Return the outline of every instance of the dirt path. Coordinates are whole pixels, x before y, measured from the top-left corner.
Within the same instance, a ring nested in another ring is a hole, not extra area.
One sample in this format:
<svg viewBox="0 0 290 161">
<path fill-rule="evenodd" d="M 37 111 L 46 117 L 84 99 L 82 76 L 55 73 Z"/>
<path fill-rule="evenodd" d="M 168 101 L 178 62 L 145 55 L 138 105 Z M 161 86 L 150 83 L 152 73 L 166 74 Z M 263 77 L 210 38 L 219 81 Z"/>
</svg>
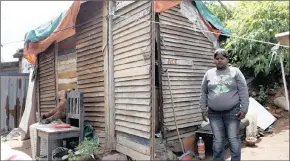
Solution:
<svg viewBox="0 0 290 161">
<path fill-rule="evenodd" d="M 245 147 L 245 145 L 242 149 L 242 160 L 289 160 L 289 119 L 287 118 L 283 118 L 276 121 L 273 133 L 269 135 L 260 138 L 259 142 L 257 143 L 255 147 Z M 227 152 L 228 160 L 230 160 L 230 155 L 228 150 Z"/>
<path fill-rule="evenodd" d="M 242 149 L 242 160 L 289 160 L 289 129 L 281 132 L 282 133 L 275 134 L 269 135 L 271 136 L 263 137 L 262 139 L 257 145 L 257 146 L 252 148 L 248 147 Z"/>
</svg>

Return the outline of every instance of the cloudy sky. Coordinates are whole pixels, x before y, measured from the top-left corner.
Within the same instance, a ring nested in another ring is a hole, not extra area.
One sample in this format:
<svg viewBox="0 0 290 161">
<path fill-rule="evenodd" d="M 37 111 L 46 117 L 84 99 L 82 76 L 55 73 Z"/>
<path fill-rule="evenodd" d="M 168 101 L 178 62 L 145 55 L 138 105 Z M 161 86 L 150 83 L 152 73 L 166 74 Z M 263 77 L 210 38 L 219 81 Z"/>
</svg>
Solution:
<svg viewBox="0 0 290 161">
<path fill-rule="evenodd" d="M 70 7 L 73 1 L 1 1 L 1 44 L 5 44 L 1 48 L 1 53 L 2 61 L 12 61 L 14 60 L 12 56 L 18 48 L 23 48 L 23 42 L 14 43 L 5 45 L 7 43 L 22 40 L 24 39 L 24 35 L 30 30 L 34 29 L 43 24 L 51 20 Z"/>
</svg>

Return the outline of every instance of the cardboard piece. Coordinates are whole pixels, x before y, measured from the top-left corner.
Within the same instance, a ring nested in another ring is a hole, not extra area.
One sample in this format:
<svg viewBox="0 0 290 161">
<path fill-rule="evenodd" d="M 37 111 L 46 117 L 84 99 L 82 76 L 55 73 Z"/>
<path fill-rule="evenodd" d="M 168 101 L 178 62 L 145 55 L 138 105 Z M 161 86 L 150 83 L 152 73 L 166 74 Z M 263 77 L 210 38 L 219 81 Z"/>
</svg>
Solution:
<svg viewBox="0 0 290 161">
<path fill-rule="evenodd" d="M 264 130 L 266 129 L 272 124 L 276 121 L 276 118 L 268 111 L 259 103 L 254 99 L 255 98 L 250 97 L 250 102 L 249 106 L 248 113 L 246 116 L 246 118 L 249 113 L 256 113 L 257 115 L 257 126 Z"/>
</svg>

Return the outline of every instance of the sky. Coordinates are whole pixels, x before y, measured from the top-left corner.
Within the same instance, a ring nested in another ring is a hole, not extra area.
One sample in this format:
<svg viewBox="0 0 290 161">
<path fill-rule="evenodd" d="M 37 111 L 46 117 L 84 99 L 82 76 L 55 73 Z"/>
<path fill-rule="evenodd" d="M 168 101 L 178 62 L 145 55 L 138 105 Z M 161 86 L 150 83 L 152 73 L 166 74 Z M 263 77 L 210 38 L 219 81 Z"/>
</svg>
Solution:
<svg viewBox="0 0 290 161">
<path fill-rule="evenodd" d="M 28 31 L 32 30 L 56 17 L 62 12 L 68 9 L 71 5 L 73 1 L 1 1 L 1 44 L 4 44 L 1 48 L 1 57 L 3 62 L 10 61 L 17 61 L 17 59 L 13 59 L 12 55 L 20 48 L 23 48 L 25 42 L 21 42 L 4 45 L 5 43 L 23 40 L 25 35 Z"/>
<path fill-rule="evenodd" d="M 5 43 L 13 42 L 25 39 L 24 38 L 24 35 L 29 31 L 34 29 L 41 25 L 46 23 L 56 17 L 62 12 L 68 9 L 71 5 L 73 1 L 1 1 L 1 44 L 3 44 L 3 47 L 1 47 L 1 57 L 3 62 L 10 61 L 17 61 L 12 56 L 19 48 L 23 48 L 24 45 L 23 42 L 13 43 L 5 45 Z M 233 0 L 229 2 L 234 2 Z"/>
</svg>

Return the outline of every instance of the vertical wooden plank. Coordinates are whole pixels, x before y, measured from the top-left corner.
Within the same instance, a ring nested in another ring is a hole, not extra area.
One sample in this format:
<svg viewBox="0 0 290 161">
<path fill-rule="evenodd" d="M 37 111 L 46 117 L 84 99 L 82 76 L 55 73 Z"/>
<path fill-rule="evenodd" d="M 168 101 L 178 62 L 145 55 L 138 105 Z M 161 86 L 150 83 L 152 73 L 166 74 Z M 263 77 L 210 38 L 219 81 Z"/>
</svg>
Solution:
<svg viewBox="0 0 290 161">
<path fill-rule="evenodd" d="M 57 63 L 59 62 L 57 62 L 58 58 L 57 60 L 58 56 L 58 44 L 59 43 L 55 42 L 54 54 L 55 64 L 54 63 L 55 69 L 55 84 L 56 98 L 56 105 L 59 104 L 58 93 L 58 73 L 57 71 L 58 67 Z"/>
<path fill-rule="evenodd" d="M 79 125 L 80 128 L 81 126 L 80 134 L 79 142 L 80 140 L 80 142 L 84 140 L 84 128 L 81 127 L 84 127 L 84 108 L 83 99 L 84 101 L 83 93 L 80 93 L 80 96 L 79 101 L 80 99 L 79 106 L 79 111 L 80 115 L 79 122 L 80 120 Z"/>
<path fill-rule="evenodd" d="M 155 44 L 156 40 L 155 27 L 155 23 L 151 23 L 151 44 L 152 49 L 150 50 L 152 51 L 151 58 L 151 93 L 152 91 L 151 96 L 152 94 L 151 100 L 152 104 L 151 105 L 151 111 L 152 115 L 151 120 L 152 126 L 151 124 L 152 137 L 151 135 L 152 142 L 151 146 L 152 150 L 151 155 L 151 160 L 154 160 L 155 156 L 155 119 L 155 104 L 156 106 L 155 101 Z M 155 10 L 154 1 L 152 1 L 151 4 L 152 9 L 151 10 L 152 18 L 151 16 L 151 21 L 155 22 Z"/>
<path fill-rule="evenodd" d="M 70 98 L 67 98 L 66 109 L 66 113 L 67 115 L 70 111 Z M 70 120 L 67 116 L 66 119 L 66 123 L 70 124 Z"/>
<path fill-rule="evenodd" d="M 111 141 L 112 149 L 116 149 L 115 130 L 115 93 L 114 74 L 114 61 L 113 42 L 113 33 L 112 35 L 113 30 L 112 28 L 113 22 L 113 18 L 110 14 L 109 17 L 108 26 L 107 30 L 108 28 L 108 76 L 109 98 L 109 108 L 110 106 L 109 115 L 109 137 Z M 114 5 L 115 5 L 113 1 L 109 1 L 108 10 L 110 11 L 106 14 L 109 14 L 114 11 L 113 10 Z"/>
<path fill-rule="evenodd" d="M 108 16 L 108 1 L 104 1 L 103 6 L 103 31 L 102 36 L 103 34 L 102 45 L 103 43 L 102 47 L 104 58 L 104 84 L 105 92 L 104 90 L 105 96 L 105 117 L 105 132 L 107 137 L 106 138 L 106 151 L 110 151 L 112 149 L 112 145 L 111 143 L 113 138 L 111 138 L 110 131 L 110 113 L 111 109 L 110 102 L 110 93 L 109 74 L 109 58 L 108 45 L 110 45 L 108 41 Z"/>
<path fill-rule="evenodd" d="M 36 95 L 37 99 L 37 104 L 38 120 L 36 121 L 40 122 L 41 120 L 40 104 L 40 81 L 39 66 L 39 56 L 38 54 L 37 61 L 37 67 L 36 65 L 37 69 L 36 82 L 37 97 Z"/>
</svg>

